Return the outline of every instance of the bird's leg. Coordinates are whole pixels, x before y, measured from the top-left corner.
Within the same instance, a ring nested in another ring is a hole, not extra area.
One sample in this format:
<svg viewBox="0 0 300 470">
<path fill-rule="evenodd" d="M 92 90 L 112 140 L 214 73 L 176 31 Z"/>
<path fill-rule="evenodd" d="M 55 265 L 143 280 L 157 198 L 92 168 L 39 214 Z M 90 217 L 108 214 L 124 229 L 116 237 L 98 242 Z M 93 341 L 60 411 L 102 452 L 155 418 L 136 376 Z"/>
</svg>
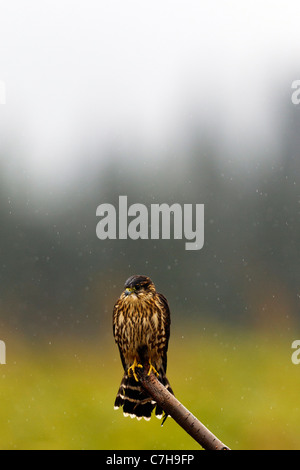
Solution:
<svg viewBox="0 0 300 470">
<path fill-rule="evenodd" d="M 138 377 L 135 371 L 135 369 L 136 367 L 143 368 L 143 366 L 137 362 L 137 360 L 135 357 L 134 362 L 134 363 L 129 367 L 127 373 L 128 371 L 128 375 L 130 378 L 133 374 L 134 377 L 137 382 L 139 381 Z"/>
<path fill-rule="evenodd" d="M 153 372 L 157 377 L 159 377 L 159 374 L 155 368 L 152 364 L 151 359 L 149 359 L 149 368 L 148 373 L 147 375 L 149 376 L 153 370 Z"/>
</svg>

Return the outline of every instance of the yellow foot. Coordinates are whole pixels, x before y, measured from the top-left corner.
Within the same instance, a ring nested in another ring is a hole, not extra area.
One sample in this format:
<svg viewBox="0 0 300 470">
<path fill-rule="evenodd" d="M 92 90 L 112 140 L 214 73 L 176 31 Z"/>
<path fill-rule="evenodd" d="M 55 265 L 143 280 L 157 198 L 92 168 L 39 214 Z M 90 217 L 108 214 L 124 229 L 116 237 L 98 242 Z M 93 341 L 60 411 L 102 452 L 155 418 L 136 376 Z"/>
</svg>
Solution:
<svg viewBox="0 0 300 470">
<path fill-rule="evenodd" d="M 152 364 L 150 359 L 149 362 L 149 370 L 147 375 L 149 376 L 153 370 L 154 375 L 155 374 L 158 378 L 159 376 L 159 374 L 153 365 Z"/>
<path fill-rule="evenodd" d="M 136 366 L 137 367 L 142 368 L 144 367 L 140 364 L 138 364 L 136 359 L 135 357 L 133 365 L 128 368 L 128 376 L 131 377 L 133 375 L 136 381 L 138 382 L 139 380 L 137 375 L 135 371 Z"/>
</svg>

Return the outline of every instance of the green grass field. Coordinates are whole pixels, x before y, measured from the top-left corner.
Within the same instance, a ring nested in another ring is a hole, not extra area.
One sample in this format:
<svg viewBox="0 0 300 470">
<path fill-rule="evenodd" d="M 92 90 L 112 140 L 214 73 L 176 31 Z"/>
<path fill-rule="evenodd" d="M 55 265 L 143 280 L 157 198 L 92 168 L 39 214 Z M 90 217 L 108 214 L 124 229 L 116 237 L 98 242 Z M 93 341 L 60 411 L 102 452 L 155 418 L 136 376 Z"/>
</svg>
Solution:
<svg viewBox="0 0 300 470">
<path fill-rule="evenodd" d="M 0 365 L 0 449 L 6 449 L 166 449 L 199 449 L 198 444 L 169 417 L 163 428 L 154 416 L 150 422 L 124 418 L 121 410 L 113 411 L 113 402 L 123 373 L 117 348 L 110 336 L 106 339 L 98 342 L 71 339 L 44 341 L 34 347 L 17 337 L 2 337 L 6 344 L 7 352 L 7 365 Z M 233 449 L 300 449 L 299 425 L 300 419 L 299 391 L 300 387 L 300 367 L 291 363 L 291 344 L 295 337 L 274 332 L 270 334 L 211 326 L 205 329 L 201 327 L 192 329 L 187 325 L 180 331 L 172 331 L 169 352 L 168 377 L 178 399 L 227 445 Z"/>
</svg>

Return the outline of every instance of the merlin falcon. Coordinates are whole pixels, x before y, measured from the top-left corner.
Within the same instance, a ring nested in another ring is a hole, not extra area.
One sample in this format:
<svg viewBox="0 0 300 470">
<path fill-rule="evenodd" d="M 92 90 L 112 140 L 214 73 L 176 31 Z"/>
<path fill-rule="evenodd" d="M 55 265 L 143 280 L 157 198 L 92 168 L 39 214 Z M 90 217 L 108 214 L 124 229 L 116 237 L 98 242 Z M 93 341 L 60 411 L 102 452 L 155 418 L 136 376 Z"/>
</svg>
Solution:
<svg viewBox="0 0 300 470">
<path fill-rule="evenodd" d="M 156 292 L 155 285 L 149 277 L 141 275 L 135 275 L 126 280 L 124 290 L 114 306 L 113 315 L 113 334 L 119 349 L 121 360 L 124 370 L 124 375 L 115 400 L 115 410 L 123 406 L 123 414 L 133 418 L 149 420 L 154 409 L 156 417 L 161 418 L 164 412 L 143 389 L 138 378 L 138 368 L 145 368 L 148 374 L 154 373 L 169 392 L 173 393 L 166 375 L 168 342 L 170 333 L 170 312 L 167 300 L 162 294 Z"/>
</svg>

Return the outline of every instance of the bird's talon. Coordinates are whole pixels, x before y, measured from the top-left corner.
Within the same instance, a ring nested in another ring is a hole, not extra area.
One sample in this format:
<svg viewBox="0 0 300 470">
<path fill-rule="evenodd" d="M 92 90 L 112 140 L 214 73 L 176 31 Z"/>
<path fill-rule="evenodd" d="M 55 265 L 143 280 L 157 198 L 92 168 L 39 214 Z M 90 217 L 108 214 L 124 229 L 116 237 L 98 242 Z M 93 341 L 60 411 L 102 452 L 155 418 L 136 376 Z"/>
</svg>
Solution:
<svg viewBox="0 0 300 470">
<path fill-rule="evenodd" d="M 159 374 L 155 368 L 152 364 L 153 363 L 149 362 L 149 370 L 147 375 L 149 376 L 151 373 L 152 371 L 158 378 L 159 376 Z"/>
<path fill-rule="evenodd" d="M 135 359 L 133 364 L 128 369 L 128 375 L 130 378 L 133 374 L 133 376 L 137 382 L 139 381 L 138 377 L 135 371 L 136 366 L 137 367 L 142 368 L 144 367 L 140 364 L 136 362 L 138 361 Z"/>
</svg>

